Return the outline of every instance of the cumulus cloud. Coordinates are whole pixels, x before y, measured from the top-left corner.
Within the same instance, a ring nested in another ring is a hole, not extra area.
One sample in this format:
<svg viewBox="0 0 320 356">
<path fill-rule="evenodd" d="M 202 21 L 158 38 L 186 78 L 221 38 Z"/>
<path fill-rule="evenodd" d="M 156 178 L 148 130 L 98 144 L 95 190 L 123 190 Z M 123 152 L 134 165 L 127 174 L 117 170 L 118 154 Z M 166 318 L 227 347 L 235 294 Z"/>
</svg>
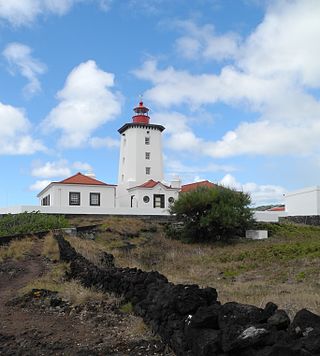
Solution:
<svg viewBox="0 0 320 356">
<path fill-rule="evenodd" d="M 233 188 L 239 191 L 242 191 L 250 194 L 253 204 L 257 206 L 259 205 L 275 203 L 283 203 L 283 194 L 287 191 L 283 187 L 275 185 L 259 185 L 255 183 L 246 183 L 242 184 L 236 180 L 236 178 L 230 174 L 226 174 L 220 181 L 219 184 L 229 188 Z"/>
<path fill-rule="evenodd" d="M 233 166 L 213 163 L 210 163 L 202 166 L 198 165 L 188 165 L 176 159 L 166 159 L 166 166 L 167 174 L 171 177 L 176 177 L 176 176 L 180 177 L 183 181 L 187 182 L 194 181 L 200 181 L 205 179 L 200 177 L 199 175 L 205 175 L 206 173 L 219 172 L 232 172 L 236 170 Z"/>
<path fill-rule="evenodd" d="M 91 165 L 85 162 L 78 161 L 70 163 L 65 159 L 61 159 L 56 161 L 41 163 L 43 162 L 35 162 L 30 174 L 34 177 L 47 178 L 54 178 L 61 177 L 65 178 L 71 175 L 75 170 L 82 171 L 91 171 L 92 169 Z"/>
<path fill-rule="evenodd" d="M 54 15 L 62 16 L 69 12 L 73 6 L 79 3 L 96 3 L 102 10 L 106 11 L 110 9 L 113 0 L 0 0 L 0 19 L 9 23 L 14 26 L 18 26 L 31 25 L 39 16 Z"/>
<path fill-rule="evenodd" d="M 240 36 L 232 32 L 221 35 L 217 35 L 215 32 L 214 26 L 208 24 L 200 27 L 191 21 L 180 21 L 175 24 L 179 28 L 186 34 L 176 40 L 176 49 L 179 54 L 187 58 L 199 60 L 201 58 L 209 60 L 212 59 L 220 61 L 226 59 L 233 58 L 238 53 L 238 49 L 240 42 Z"/>
<path fill-rule="evenodd" d="M 72 6 L 76 3 L 81 2 L 81 0 L 9 0 L 0 0 L 0 19 L 5 20 L 15 26 L 28 25 L 32 24 L 37 17 L 41 15 L 50 14 L 63 15 L 69 11 Z"/>
<path fill-rule="evenodd" d="M 100 148 L 104 147 L 109 148 L 118 148 L 120 145 L 120 141 L 111 137 L 92 137 L 89 141 L 89 145 L 94 148 Z"/>
<path fill-rule="evenodd" d="M 320 148 L 318 139 L 319 135 L 320 101 L 319 103 L 320 71 L 317 61 L 320 55 L 320 43 L 318 39 L 320 35 L 320 3 L 316 0 L 305 1 L 307 2 L 283 0 L 278 2 L 271 2 L 261 23 L 248 37 L 237 43 L 229 57 L 229 64 L 222 67 L 219 73 L 209 73 L 195 74 L 170 67 L 161 69 L 156 60 L 148 60 L 134 73 L 137 77 L 151 82 L 153 86 L 143 96 L 165 110 L 182 104 L 194 111 L 200 107 L 220 103 L 224 103 L 252 113 L 256 116 L 255 121 L 241 123 L 232 130 L 226 132 L 219 141 L 205 141 L 196 136 L 191 128 L 191 121 L 185 121 L 183 132 L 179 133 L 181 140 L 173 139 L 178 143 L 174 149 L 187 149 L 188 145 L 183 145 L 184 139 L 190 141 L 192 150 L 201 143 L 202 153 L 214 157 L 226 157 L 240 155 L 268 155 L 307 154 L 319 152 Z M 191 59 L 210 49 L 209 41 L 203 40 L 203 34 L 214 36 L 213 28 L 207 26 L 199 27 L 189 24 L 189 31 L 185 36 L 192 40 L 186 48 Z M 213 55 L 212 59 L 219 58 Z"/>
<path fill-rule="evenodd" d="M 12 106 L 3 104 L 0 101 L 0 124 L 1 128 L 0 133 L 0 155 L 19 155 L 32 154 L 38 151 L 44 151 L 45 147 L 40 141 L 33 138 L 30 133 L 31 129 L 31 124 L 27 118 L 23 110 L 16 108 Z"/>
<path fill-rule="evenodd" d="M 29 190 L 34 191 L 41 191 L 51 183 L 51 181 L 49 180 L 37 180 L 36 182 L 29 186 Z"/>
<path fill-rule="evenodd" d="M 41 90 L 41 85 L 38 76 L 42 74 L 46 71 L 46 66 L 38 60 L 33 57 L 31 48 L 23 44 L 19 43 L 9 43 L 3 52 L 3 55 L 9 63 L 10 71 L 13 75 L 17 71 L 29 81 L 28 85 L 23 89 L 27 95 L 33 95 Z"/>
<path fill-rule="evenodd" d="M 121 97 L 110 90 L 114 85 L 114 75 L 99 69 L 94 60 L 90 60 L 81 64 L 73 69 L 67 78 L 64 88 L 57 93 L 57 97 L 60 102 L 49 114 L 45 120 L 44 125 L 46 128 L 60 130 L 62 133 L 59 144 L 63 147 L 79 147 L 87 143 L 92 133 L 99 127 L 109 121 L 115 119 L 121 110 Z"/>
</svg>

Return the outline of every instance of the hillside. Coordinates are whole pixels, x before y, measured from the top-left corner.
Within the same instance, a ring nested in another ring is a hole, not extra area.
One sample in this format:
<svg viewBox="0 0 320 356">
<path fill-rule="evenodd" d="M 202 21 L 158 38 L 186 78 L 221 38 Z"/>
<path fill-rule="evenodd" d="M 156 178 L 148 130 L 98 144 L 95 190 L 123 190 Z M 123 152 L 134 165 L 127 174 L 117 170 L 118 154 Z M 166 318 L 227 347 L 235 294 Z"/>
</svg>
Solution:
<svg viewBox="0 0 320 356">
<path fill-rule="evenodd" d="M 271 235 L 268 240 L 258 241 L 239 240 L 227 245 L 218 243 L 210 244 L 185 244 L 179 241 L 164 238 L 163 223 L 152 223 L 140 219 L 124 218 L 107 218 L 102 221 L 94 220 L 73 220 L 72 223 L 83 225 L 94 223 L 102 223 L 95 235 L 95 240 L 89 241 L 74 239 L 68 239 L 72 244 L 89 257 L 94 258 L 94 251 L 103 250 L 110 252 L 114 255 L 119 266 L 137 267 L 146 270 L 156 270 L 165 275 L 171 281 L 175 283 L 196 283 L 203 287 L 210 286 L 217 289 L 221 302 L 234 301 L 261 306 L 271 300 L 292 315 L 298 310 L 305 307 L 316 313 L 320 313 L 320 272 L 318 267 L 320 260 L 320 228 L 291 224 L 270 224 L 265 226 Z"/>
<path fill-rule="evenodd" d="M 271 238 L 265 241 L 238 240 L 228 244 L 187 244 L 165 238 L 163 221 L 153 221 L 127 217 L 89 218 L 69 218 L 69 225 L 80 227 L 78 237 L 70 236 L 66 238 L 80 254 L 103 269 L 110 258 L 105 252 L 111 252 L 115 258 L 115 265 L 121 267 L 137 267 L 147 271 L 159 271 L 175 284 L 198 284 L 202 287 L 212 287 L 217 289 L 219 301 L 223 303 L 234 301 L 264 308 L 267 302 L 273 301 L 292 318 L 299 309 L 306 308 L 315 313 L 320 314 L 319 296 L 320 292 L 319 276 L 320 242 L 320 228 L 287 224 L 282 225 L 274 224 L 265 226 L 270 230 Z M 58 355 L 61 350 L 70 354 L 88 353 L 92 354 L 129 355 L 150 355 L 173 355 L 139 318 L 132 313 L 132 304 L 123 298 L 84 287 L 74 280 L 67 280 L 65 273 L 70 273 L 70 265 L 60 260 L 57 242 L 50 233 L 44 238 L 29 237 L 0 247 L 0 302 L 1 306 L 0 353 L 7 356 L 18 348 L 23 353 L 42 354 Z M 92 333 L 98 327 L 99 332 Z"/>
</svg>

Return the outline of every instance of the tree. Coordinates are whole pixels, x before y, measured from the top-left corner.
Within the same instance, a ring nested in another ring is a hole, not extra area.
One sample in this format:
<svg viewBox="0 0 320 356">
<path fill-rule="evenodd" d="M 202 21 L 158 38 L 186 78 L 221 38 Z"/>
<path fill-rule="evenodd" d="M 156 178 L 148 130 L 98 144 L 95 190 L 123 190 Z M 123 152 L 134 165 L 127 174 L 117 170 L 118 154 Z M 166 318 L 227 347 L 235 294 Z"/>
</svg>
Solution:
<svg viewBox="0 0 320 356">
<path fill-rule="evenodd" d="M 249 194 L 218 186 L 213 188 L 201 187 L 190 192 L 182 193 L 170 208 L 170 213 L 176 215 L 178 221 L 182 223 L 180 229 L 173 229 L 172 233 L 177 237 L 186 240 L 193 241 L 225 240 L 230 238 L 244 235 L 245 231 L 253 221 L 252 216 L 252 212 L 249 207 L 251 200 Z"/>
</svg>

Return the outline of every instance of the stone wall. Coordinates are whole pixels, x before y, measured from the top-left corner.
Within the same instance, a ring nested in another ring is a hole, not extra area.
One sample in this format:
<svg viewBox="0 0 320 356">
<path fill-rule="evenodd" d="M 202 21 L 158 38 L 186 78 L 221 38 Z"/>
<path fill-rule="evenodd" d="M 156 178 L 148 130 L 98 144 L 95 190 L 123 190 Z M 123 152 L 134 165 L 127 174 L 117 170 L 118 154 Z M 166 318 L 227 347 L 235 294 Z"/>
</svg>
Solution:
<svg viewBox="0 0 320 356">
<path fill-rule="evenodd" d="M 281 217 L 279 220 L 280 222 L 289 221 L 294 223 L 303 224 L 309 225 L 320 226 L 320 215 L 311 215 L 309 216 L 295 216 Z"/>
<path fill-rule="evenodd" d="M 196 285 L 175 285 L 169 282 L 166 277 L 156 272 L 145 272 L 139 269 L 131 268 L 115 268 L 112 255 L 104 254 L 105 268 L 99 268 L 77 253 L 63 237 L 63 235 L 56 236 L 59 246 L 61 259 L 70 263 L 69 277 L 77 279 L 86 287 L 94 286 L 105 292 L 112 292 L 122 296 L 133 304 L 135 313 L 141 316 L 144 320 L 172 349 L 179 356 L 275 356 L 295 355 L 299 356 L 320 355 L 320 316 L 316 315 L 305 309 L 299 311 L 291 322 L 286 312 L 270 302 L 263 308 L 231 302 L 222 305 L 217 299 L 217 291 L 213 288 L 200 288 Z"/>
</svg>

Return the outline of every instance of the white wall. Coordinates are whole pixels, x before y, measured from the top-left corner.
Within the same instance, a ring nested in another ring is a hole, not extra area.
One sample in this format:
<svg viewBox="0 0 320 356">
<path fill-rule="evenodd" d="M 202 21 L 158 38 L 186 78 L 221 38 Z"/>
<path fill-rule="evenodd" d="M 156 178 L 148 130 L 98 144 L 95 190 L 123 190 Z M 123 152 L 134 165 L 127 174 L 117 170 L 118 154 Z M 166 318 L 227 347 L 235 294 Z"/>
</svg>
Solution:
<svg viewBox="0 0 320 356">
<path fill-rule="evenodd" d="M 96 185 L 64 184 L 52 184 L 51 187 L 43 192 L 39 197 L 41 205 L 41 199 L 49 194 L 50 194 L 50 206 L 55 207 L 63 208 L 67 207 L 73 210 L 78 210 L 84 208 L 89 208 L 93 210 L 96 210 L 115 207 L 115 187 L 112 186 Z M 80 206 L 69 206 L 69 192 L 80 192 Z M 90 206 L 90 193 L 100 193 L 100 206 Z"/>
<path fill-rule="evenodd" d="M 162 137 L 161 130 L 153 128 L 151 124 L 143 126 L 129 127 L 126 131 L 122 133 L 121 138 L 119 165 L 118 185 L 117 194 L 120 207 L 126 202 L 126 199 L 120 197 L 125 197 L 127 188 L 140 185 L 151 179 L 162 182 L 163 177 Z M 150 145 L 145 145 L 145 137 L 150 137 Z M 145 153 L 150 151 L 150 159 L 145 159 Z M 150 167 L 151 171 L 149 175 L 146 172 L 146 167 Z"/>
<path fill-rule="evenodd" d="M 120 208 L 104 208 L 92 209 L 92 207 L 89 208 L 79 207 L 75 210 L 74 207 L 64 207 L 42 206 L 32 206 L 25 205 L 21 206 L 17 206 L 2 208 L 0 208 L 0 214 L 17 214 L 25 212 L 29 212 L 40 211 L 41 213 L 64 214 L 88 214 L 119 215 L 135 215 L 142 216 L 155 215 L 153 216 L 162 215 L 170 215 L 167 209 L 142 209 Z"/>
<path fill-rule="evenodd" d="M 171 196 L 177 201 L 179 194 L 179 189 L 167 189 L 160 185 L 158 185 L 153 188 L 137 188 L 129 190 L 129 198 L 131 204 L 131 196 L 135 195 L 134 196 L 133 204 L 134 203 L 133 207 L 140 209 L 147 209 L 154 210 L 153 203 L 154 205 L 154 194 L 164 194 L 165 196 L 164 201 L 165 205 L 165 209 L 169 209 L 170 205 L 168 200 Z M 145 203 L 143 200 L 144 195 L 149 197 L 149 203 Z"/>
<path fill-rule="evenodd" d="M 320 214 L 320 186 L 315 186 L 313 187 L 305 188 L 300 190 L 288 193 L 285 196 L 285 201 L 286 211 L 289 216 L 299 216 L 316 215 Z"/>
<path fill-rule="evenodd" d="M 279 221 L 279 217 L 283 217 L 287 216 L 287 213 L 284 211 L 255 211 L 253 217 L 256 221 L 261 222 L 277 222 Z"/>
</svg>

